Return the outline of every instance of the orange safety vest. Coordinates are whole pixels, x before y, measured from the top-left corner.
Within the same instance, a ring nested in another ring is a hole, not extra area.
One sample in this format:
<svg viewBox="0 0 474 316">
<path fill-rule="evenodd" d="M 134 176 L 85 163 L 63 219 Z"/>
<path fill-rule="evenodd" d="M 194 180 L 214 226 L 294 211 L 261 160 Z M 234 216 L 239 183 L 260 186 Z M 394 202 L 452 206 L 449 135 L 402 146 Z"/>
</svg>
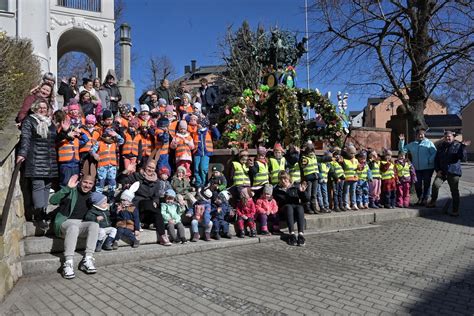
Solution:
<svg viewBox="0 0 474 316">
<path fill-rule="evenodd" d="M 93 145 L 95 144 L 100 136 L 100 132 L 98 130 L 94 129 L 91 134 L 86 128 L 81 128 L 81 131 L 86 134 L 89 139 L 89 141 L 80 147 L 79 152 L 80 153 L 88 153 Z"/>
<path fill-rule="evenodd" d="M 128 128 L 129 120 L 122 117 L 121 116 L 120 123 L 120 127 L 127 128 Z"/>
<path fill-rule="evenodd" d="M 162 155 L 168 155 L 169 153 L 169 142 L 163 143 L 157 139 L 159 134 L 164 133 L 164 130 L 157 128 L 155 134 L 156 135 L 157 135 L 156 143 L 156 147 L 159 151 L 161 156 Z"/>
<path fill-rule="evenodd" d="M 177 158 L 184 157 L 182 156 L 187 156 L 192 157 L 192 155 L 191 151 L 189 147 L 185 142 L 186 141 L 192 141 L 194 140 L 190 137 L 192 136 L 188 136 L 184 139 L 181 137 L 177 137 L 176 157 Z"/>
<path fill-rule="evenodd" d="M 78 161 L 80 160 L 79 155 L 79 139 L 75 138 L 74 138 L 73 142 L 66 139 L 65 139 L 60 142 L 58 149 L 58 162 L 63 163 L 71 161 L 74 159 Z"/>
<path fill-rule="evenodd" d="M 205 150 L 210 153 L 214 152 L 213 151 L 213 142 L 211 132 L 210 130 L 207 130 L 205 136 Z M 194 136 L 195 143 L 195 147 L 194 152 L 196 152 L 199 146 L 200 141 L 199 134 L 197 134 L 195 138 Z"/>
<path fill-rule="evenodd" d="M 145 157 L 149 157 L 154 148 L 153 147 L 153 140 L 151 136 L 149 135 L 148 134 L 145 138 L 143 135 L 139 135 L 141 136 L 142 148 L 142 156 Z"/>
<path fill-rule="evenodd" d="M 170 136 L 174 138 L 176 135 L 177 130 L 178 122 L 177 120 L 173 121 L 172 121 L 169 126 L 169 130 Z"/>
<path fill-rule="evenodd" d="M 136 133 L 134 139 L 129 132 L 125 132 L 124 137 L 125 135 L 125 140 L 124 144 L 122 148 L 122 155 L 126 155 L 131 154 L 135 156 L 138 156 L 139 145 L 139 141 L 142 139 L 142 135 L 138 133 Z"/>
<path fill-rule="evenodd" d="M 114 143 L 108 144 L 102 141 L 99 141 L 98 155 L 99 155 L 98 167 L 108 166 L 112 165 L 113 166 L 117 166 L 116 144 Z"/>
</svg>

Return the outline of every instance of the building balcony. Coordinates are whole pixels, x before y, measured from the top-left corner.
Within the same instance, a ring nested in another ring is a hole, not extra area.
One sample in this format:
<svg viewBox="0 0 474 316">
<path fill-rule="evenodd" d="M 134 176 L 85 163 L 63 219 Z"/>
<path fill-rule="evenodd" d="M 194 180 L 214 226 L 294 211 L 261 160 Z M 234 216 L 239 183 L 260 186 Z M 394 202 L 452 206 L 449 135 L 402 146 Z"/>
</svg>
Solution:
<svg viewBox="0 0 474 316">
<path fill-rule="evenodd" d="M 57 6 L 73 9 L 89 11 L 94 12 L 101 12 L 102 7 L 101 6 L 101 0 L 57 0 Z"/>
</svg>

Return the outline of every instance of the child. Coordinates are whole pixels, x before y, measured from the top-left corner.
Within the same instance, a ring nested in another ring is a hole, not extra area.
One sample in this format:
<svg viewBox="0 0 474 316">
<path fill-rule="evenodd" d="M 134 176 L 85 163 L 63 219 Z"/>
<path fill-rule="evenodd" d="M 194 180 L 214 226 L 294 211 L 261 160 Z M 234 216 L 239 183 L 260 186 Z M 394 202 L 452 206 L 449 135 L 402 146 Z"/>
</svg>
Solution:
<svg viewBox="0 0 474 316">
<path fill-rule="evenodd" d="M 186 172 L 185 167 L 179 166 L 176 173 L 173 177 L 171 181 L 171 185 L 177 194 L 176 193 L 178 203 L 182 205 L 182 206 L 186 206 L 186 200 L 190 201 L 191 199 L 189 195 L 193 195 L 194 191 L 190 184 L 190 180 L 186 176 Z M 192 207 L 192 203 L 191 205 L 188 207 Z"/>
<path fill-rule="evenodd" d="M 257 155 L 254 164 L 250 163 L 251 167 L 249 169 L 249 174 L 252 179 L 252 186 L 262 186 L 269 183 L 269 178 L 268 163 L 266 157 L 267 151 L 265 147 L 260 146 L 257 150 Z M 256 194 L 260 195 L 263 189 Z"/>
<path fill-rule="evenodd" d="M 397 201 L 396 205 L 401 208 L 404 207 L 409 207 L 410 201 L 410 185 L 416 183 L 416 174 L 413 166 L 411 162 L 405 158 L 405 151 L 399 151 L 398 158 L 395 162 L 395 167 L 397 183 L 397 192 L 396 197 Z"/>
<path fill-rule="evenodd" d="M 107 250 L 115 250 L 118 248 L 118 244 L 115 239 L 117 233 L 117 229 L 111 226 L 109 206 L 107 202 L 107 197 L 102 194 L 97 192 L 93 192 L 90 199 L 92 204 L 93 208 L 89 210 L 84 219 L 86 221 L 90 221 L 99 223 L 99 232 L 95 252 L 100 252 L 102 249 Z"/>
<path fill-rule="evenodd" d="M 372 179 L 369 183 L 369 207 L 372 208 L 377 209 L 381 207 L 380 201 L 381 191 L 381 184 L 380 163 L 376 150 L 371 150 L 369 154 L 369 160 L 368 164 L 372 175 Z"/>
<path fill-rule="evenodd" d="M 214 165 L 212 168 L 212 174 L 210 179 L 209 180 L 209 187 L 212 192 L 216 192 L 218 193 L 226 189 L 227 187 L 227 181 L 224 175 L 223 174 L 223 170 L 222 165 L 218 164 L 219 165 Z"/>
<path fill-rule="evenodd" d="M 359 209 L 368 209 L 369 197 L 369 186 L 368 184 L 372 177 L 371 171 L 367 164 L 366 159 L 366 151 L 362 151 L 356 156 L 359 162 L 358 167 L 356 172 L 358 179 L 356 189 L 356 198 L 357 204 Z"/>
<path fill-rule="evenodd" d="M 140 243 L 140 225 L 138 208 L 135 207 L 132 202 L 134 198 L 136 192 L 140 186 L 140 182 L 136 182 L 128 189 L 123 191 L 120 198 L 121 200 L 117 205 L 116 212 L 117 212 L 116 216 L 117 220 L 116 224 L 117 230 L 115 241 L 119 241 L 122 237 L 126 237 L 130 241 L 133 248 L 139 247 Z"/>
<path fill-rule="evenodd" d="M 329 213 L 332 211 L 329 209 L 328 188 L 328 178 L 329 172 L 331 168 L 332 154 L 331 152 L 325 152 L 323 157 L 322 162 L 318 163 L 319 175 L 317 195 L 318 203 L 321 208 L 321 212 L 325 213 Z"/>
<path fill-rule="evenodd" d="M 332 153 L 332 158 L 330 162 L 330 167 L 329 174 L 330 186 L 332 190 L 332 194 L 333 208 L 335 212 L 345 211 L 344 206 L 344 196 L 343 192 L 344 182 L 344 171 L 341 165 L 342 158 L 340 155 L 340 148 L 335 147 Z"/>
<path fill-rule="evenodd" d="M 285 170 L 287 169 L 287 165 L 285 157 L 283 157 L 283 153 L 284 153 L 283 147 L 279 143 L 275 143 L 273 150 L 273 157 L 269 157 L 269 161 L 270 183 L 273 185 L 277 185 L 279 181 L 278 180 L 278 175 L 280 171 Z"/>
<path fill-rule="evenodd" d="M 175 202 L 176 194 L 174 190 L 168 189 L 165 193 L 165 200 L 160 206 L 163 219 L 168 231 L 168 233 L 170 236 L 170 242 L 180 242 L 183 244 L 187 243 L 185 236 L 185 232 L 183 224 L 181 222 L 181 216 L 183 212 L 184 208 Z M 177 230 L 177 236 L 175 230 Z"/>
<path fill-rule="evenodd" d="M 97 141 L 100 136 L 100 132 L 98 128 L 96 126 L 97 121 L 95 116 L 93 115 L 87 115 L 85 119 L 85 124 L 81 129 L 81 133 L 85 134 L 88 138 L 88 142 L 81 146 L 80 146 L 79 150 L 79 154 L 81 162 L 84 162 L 88 157 L 93 144 Z"/>
<path fill-rule="evenodd" d="M 170 176 L 170 171 L 167 167 L 163 167 L 160 169 L 158 174 L 159 178 L 157 182 L 158 189 L 160 200 L 161 200 L 165 197 L 165 192 L 171 189 L 172 189 L 171 183 L 168 180 Z"/>
<path fill-rule="evenodd" d="M 395 208 L 395 202 L 396 180 L 395 167 L 391 160 L 392 154 L 391 150 L 384 150 L 382 155 L 380 163 L 381 181 L 382 186 L 381 191 L 383 198 L 384 208 Z"/>
<path fill-rule="evenodd" d="M 176 167 L 183 166 L 186 170 L 186 176 L 191 177 L 191 170 L 190 168 L 192 160 L 192 154 L 191 152 L 194 148 L 194 141 L 190 135 L 187 131 L 187 122 L 184 120 L 180 120 L 178 127 L 178 131 L 173 139 L 170 144 L 170 148 L 176 150 L 175 155 L 176 163 Z"/>
<path fill-rule="evenodd" d="M 299 149 L 298 147 L 293 145 L 294 144 L 290 144 L 290 145 L 285 158 L 287 162 L 289 170 L 289 173 L 293 182 L 297 184 L 301 182 L 301 171 L 299 163 L 300 159 L 300 154 Z"/>
<path fill-rule="evenodd" d="M 246 227 L 250 228 L 250 237 L 256 237 L 256 233 L 254 217 L 255 217 L 256 209 L 255 205 L 249 191 L 249 188 L 242 188 L 240 195 L 240 200 L 237 205 L 236 211 L 237 217 L 236 225 L 237 236 L 244 239 Z"/>
<path fill-rule="evenodd" d="M 155 139 L 153 128 L 150 126 L 148 121 L 140 121 L 139 131 L 141 137 L 139 145 L 139 151 L 142 157 L 140 162 L 140 166 L 145 166 L 153 151 L 155 146 L 154 137 Z"/>
<path fill-rule="evenodd" d="M 263 194 L 256 202 L 255 209 L 256 207 L 256 218 L 260 226 L 260 230 L 262 235 L 270 235 L 269 226 L 271 225 L 272 229 L 271 230 L 275 233 L 279 231 L 279 227 L 278 206 L 276 200 L 272 196 L 273 190 L 273 186 L 267 183 L 264 187 Z M 270 225 L 266 224 L 269 223 Z"/>
<path fill-rule="evenodd" d="M 347 210 L 355 210 L 355 211 L 359 209 L 356 204 L 356 188 L 358 179 L 356 171 L 358 167 L 359 163 L 355 157 L 356 153 L 356 149 L 353 145 L 349 145 L 346 149 L 346 154 L 348 159 L 343 159 L 342 167 L 343 167 L 345 177 L 344 186 L 344 209 Z"/>
<path fill-rule="evenodd" d="M 104 189 L 106 182 L 108 183 L 108 191 L 107 195 L 110 201 L 114 200 L 116 185 L 117 170 L 118 168 L 117 153 L 118 147 L 124 143 L 123 138 L 116 132 L 110 128 L 104 131 L 97 143 L 93 145 L 91 152 L 92 156 L 98 161 L 98 165 L 97 173 L 98 177 L 96 187 L 96 192 L 102 193 Z"/>
<path fill-rule="evenodd" d="M 206 185 L 208 174 L 210 156 L 212 156 L 213 152 L 213 141 L 216 141 L 220 139 L 221 135 L 219 131 L 215 125 L 210 127 L 209 121 L 206 117 L 202 117 L 198 122 L 196 135 L 195 140 L 194 165 L 194 171 L 195 183 L 194 183 L 196 187 L 202 187 Z"/>
<path fill-rule="evenodd" d="M 233 238 L 229 232 L 229 218 L 233 212 L 228 202 L 231 194 L 227 191 L 223 191 L 213 195 L 212 203 L 211 208 L 211 219 L 213 224 L 211 233 L 213 238 L 220 241 L 221 236 L 228 239 Z"/>
<path fill-rule="evenodd" d="M 150 127 L 154 127 L 154 123 L 150 115 L 150 110 L 148 105 L 146 104 L 141 104 L 140 107 L 140 111 L 138 115 L 139 120 L 141 125 L 145 125 Z"/>
<path fill-rule="evenodd" d="M 168 118 L 162 117 L 157 120 L 157 127 L 155 131 L 156 141 L 156 148 L 160 154 L 157 164 L 158 169 L 165 167 L 171 170 L 171 167 L 169 163 L 169 145 L 170 139 L 169 126 L 170 122 Z"/>
<path fill-rule="evenodd" d="M 128 126 L 124 133 L 124 145 L 122 146 L 122 150 L 121 154 L 123 159 L 124 164 L 124 168 L 127 169 L 130 164 L 136 164 L 138 159 L 143 155 L 139 151 L 139 146 L 141 139 L 142 141 L 141 134 L 138 133 L 139 121 L 137 118 L 134 118 L 129 121 Z"/>
<path fill-rule="evenodd" d="M 300 167 L 302 171 L 303 180 L 307 183 L 306 192 L 308 202 L 306 202 L 304 206 L 307 213 L 320 214 L 320 206 L 318 206 L 317 201 L 318 180 L 319 174 L 317 159 L 315 152 L 315 148 L 313 142 L 308 142 L 304 151 L 300 159 Z"/>
<path fill-rule="evenodd" d="M 192 209 L 191 207 L 185 215 L 192 218 L 191 224 L 192 236 L 191 242 L 197 242 L 200 238 L 199 227 L 204 228 L 204 241 L 211 241 L 210 235 L 212 228 L 213 224 L 211 220 L 211 207 L 210 200 L 212 196 L 212 192 L 207 189 L 200 193 L 200 199 L 194 205 Z"/>
</svg>

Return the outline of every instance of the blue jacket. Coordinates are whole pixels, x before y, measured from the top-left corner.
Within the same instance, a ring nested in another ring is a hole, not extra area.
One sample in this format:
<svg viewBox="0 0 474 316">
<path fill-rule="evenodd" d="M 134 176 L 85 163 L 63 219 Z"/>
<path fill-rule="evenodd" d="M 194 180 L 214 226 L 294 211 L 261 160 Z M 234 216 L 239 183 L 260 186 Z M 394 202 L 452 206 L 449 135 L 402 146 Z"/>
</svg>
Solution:
<svg viewBox="0 0 474 316">
<path fill-rule="evenodd" d="M 209 132 L 211 133 L 211 137 L 213 141 L 218 140 L 220 139 L 221 135 L 219 131 L 216 127 L 212 127 L 211 129 L 207 128 L 203 129 L 199 129 L 198 132 L 197 137 L 198 135 L 197 149 L 195 155 L 196 156 L 212 156 L 212 152 L 209 152 L 206 150 L 205 141 L 206 134 Z"/>
<path fill-rule="evenodd" d="M 193 207 L 188 209 L 187 214 L 191 214 L 192 218 L 199 220 L 197 221 L 205 224 L 205 225 L 209 224 L 209 223 L 211 219 L 211 206 L 210 202 L 206 201 L 199 201 L 195 203 Z"/>
<path fill-rule="evenodd" d="M 436 147 L 431 141 L 427 139 L 423 139 L 422 141 L 414 141 L 406 145 L 404 144 L 404 140 L 400 140 L 399 145 L 399 150 L 409 151 L 412 157 L 412 162 L 415 170 L 419 170 L 434 169 L 434 163 L 436 152 Z"/>
<path fill-rule="evenodd" d="M 222 203 L 220 207 L 221 207 L 221 212 L 218 212 L 218 206 L 214 204 L 212 204 L 211 209 L 211 216 L 213 220 L 225 220 L 228 216 L 231 210 L 231 209 L 228 203 Z"/>
<path fill-rule="evenodd" d="M 455 141 L 451 143 L 444 142 L 439 146 L 438 151 L 435 158 L 435 172 L 442 171 L 444 176 L 447 176 L 448 174 L 460 176 L 462 175 L 461 166 L 461 161 L 467 161 L 467 154 L 465 145 L 464 145 L 459 142 Z"/>
</svg>

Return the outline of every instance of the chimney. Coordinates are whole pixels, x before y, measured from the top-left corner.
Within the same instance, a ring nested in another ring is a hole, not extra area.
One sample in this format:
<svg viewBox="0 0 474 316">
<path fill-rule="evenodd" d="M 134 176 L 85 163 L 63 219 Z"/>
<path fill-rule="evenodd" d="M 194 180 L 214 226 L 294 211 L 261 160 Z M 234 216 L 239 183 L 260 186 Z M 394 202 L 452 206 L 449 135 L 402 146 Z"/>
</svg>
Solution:
<svg viewBox="0 0 474 316">
<path fill-rule="evenodd" d="M 187 66 L 184 66 L 184 73 L 187 74 L 191 72 L 191 67 L 189 65 L 185 65 Z"/>
<path fill-rule="evenodd" d="M 191 71 L 193 74 L 196 70 L 196 60 L 191 60 Z"/>
</svg>

